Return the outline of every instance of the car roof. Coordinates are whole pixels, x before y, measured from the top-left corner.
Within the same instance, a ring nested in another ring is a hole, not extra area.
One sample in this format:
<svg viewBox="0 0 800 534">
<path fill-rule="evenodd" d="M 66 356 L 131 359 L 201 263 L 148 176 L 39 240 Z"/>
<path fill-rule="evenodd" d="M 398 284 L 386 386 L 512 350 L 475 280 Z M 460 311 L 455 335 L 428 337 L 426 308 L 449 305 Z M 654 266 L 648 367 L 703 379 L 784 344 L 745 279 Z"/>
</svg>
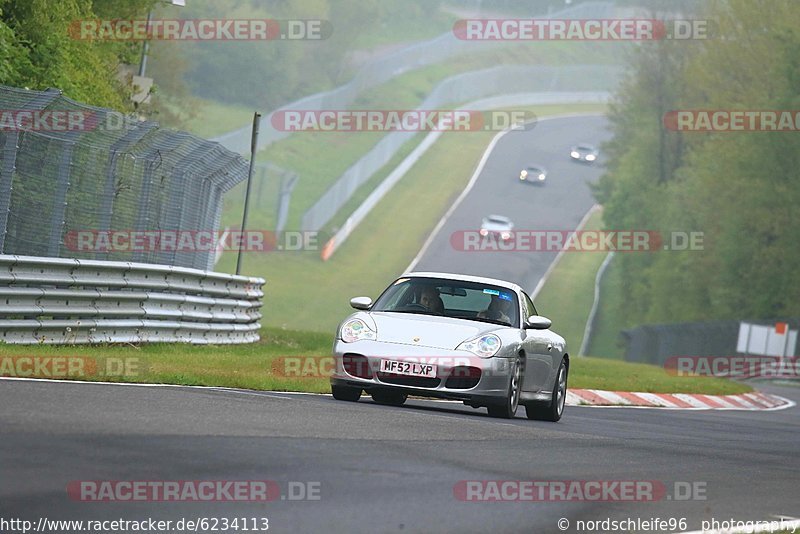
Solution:
<svg viewBox="0 0 800 534">
<path fill-rule="evenodd" d="M 435 278 L 458 281 L 472 282 L 503 287 L 514 291 L 518 293 L 524 290 L 516 284 L 502 280 L 484 277 L 461 274 L 436 272 L 409 272 L 403 274 L 400 278 L 413 277 Z"/>
</svg>

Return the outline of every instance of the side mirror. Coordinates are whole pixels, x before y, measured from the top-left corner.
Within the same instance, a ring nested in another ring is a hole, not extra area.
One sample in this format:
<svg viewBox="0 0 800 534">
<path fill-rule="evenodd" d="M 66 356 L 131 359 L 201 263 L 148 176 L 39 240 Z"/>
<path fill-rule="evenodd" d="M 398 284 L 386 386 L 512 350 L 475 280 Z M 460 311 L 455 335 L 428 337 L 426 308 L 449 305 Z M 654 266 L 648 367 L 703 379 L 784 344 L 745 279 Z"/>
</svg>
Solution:
<svg viewBox="0 0 800 534">
<path fill-rule="evenodd" d="M 552 325 L 552 321 L 548 318 L 543 316 L 536 315 L 528 317 L 525 326 L 526 328 L 542 330 L 547 329 Z"/>
<path fill-rule="evenodd" d="M 368 310 L 372 305 L 372 299 L 368 297 L 355 297 L 350 300 L 350 304 L 352 308 L 359 310 Z"/>
</svg>

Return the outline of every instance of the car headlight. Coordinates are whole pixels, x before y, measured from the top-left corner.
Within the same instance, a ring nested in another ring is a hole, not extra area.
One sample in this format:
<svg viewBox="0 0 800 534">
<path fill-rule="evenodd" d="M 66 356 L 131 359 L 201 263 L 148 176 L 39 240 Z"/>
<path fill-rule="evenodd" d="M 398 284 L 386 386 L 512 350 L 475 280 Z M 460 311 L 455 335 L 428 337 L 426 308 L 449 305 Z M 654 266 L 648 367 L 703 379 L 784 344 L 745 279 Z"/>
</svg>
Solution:
<svg viewBox="0 0 800 534">
<path fill-rule="evenodd" d="M 588 154 L 585 159 L 588 161 L 594 161 L 596 158 L 596 156 L 592 154 Z"/>
<path fill-rule="evenodd" d="M 501 237 L 504 240 L 510 239 L 512 233 L 505 231 L 500 233 Z"/>
<path fill-rule="evenodd" d="M 500 338 L 494 334 L 488 334 L 475 339 L 463 342 L 455 350 L 464 350 L 472 353 L 482 358 L 488 358 L 493 356 L 498 352 L 502 345 Z"/>
<path fill-rule="evenodd" d="M 486 237 L 488 234 L 488 230 L 484 229 L 481 229 L 479 232 L 480 235 L 484 237 Z"/>
<path fill-rule="evenodd" d="M 520 180 L 525 180 L 528 174 L 529 173 L 525 170 L 522 170 L 520 174 Z"/>
<path fill-rule="evenodd" d="M 572 151 L 570 155 L 574 158 L 579 158 L 580 156 L 579 152 L 575 151 Z"/>
<path fill-rule="evenodd" d="M 375 340 L 377 336 L 375 331 L 370 328 L 362 319 L 355 318 L 348 321 L 342 326 L 340 334 L 343 341 L 348 343 L 360 340 Z"/>
<path fill-rule="evenodd" d="M 539 174 L 538 178 L 540 181 L 544 181 L 546 177 L 546 175 L 544 174 Z"/>
</svg>

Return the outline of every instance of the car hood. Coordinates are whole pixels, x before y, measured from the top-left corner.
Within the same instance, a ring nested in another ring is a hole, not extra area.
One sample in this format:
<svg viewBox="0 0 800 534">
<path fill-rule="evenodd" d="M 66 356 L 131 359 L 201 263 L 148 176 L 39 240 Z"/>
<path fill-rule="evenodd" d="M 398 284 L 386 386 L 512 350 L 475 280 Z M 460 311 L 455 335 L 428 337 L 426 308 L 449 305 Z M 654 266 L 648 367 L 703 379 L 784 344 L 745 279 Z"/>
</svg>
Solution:
<svg viewBox="0 0 800 534">
<path fill-rule="evenodd" d="M 369 313 L 377 326 L 377 341 L 450 350 L 455 349 L 459 344 L 483 333 L 498 329 L 498 325 L 438 316 L 387 312 L 374 312 Z M 415 342 L 415 338 L 420 339 Z"/>
</svg>

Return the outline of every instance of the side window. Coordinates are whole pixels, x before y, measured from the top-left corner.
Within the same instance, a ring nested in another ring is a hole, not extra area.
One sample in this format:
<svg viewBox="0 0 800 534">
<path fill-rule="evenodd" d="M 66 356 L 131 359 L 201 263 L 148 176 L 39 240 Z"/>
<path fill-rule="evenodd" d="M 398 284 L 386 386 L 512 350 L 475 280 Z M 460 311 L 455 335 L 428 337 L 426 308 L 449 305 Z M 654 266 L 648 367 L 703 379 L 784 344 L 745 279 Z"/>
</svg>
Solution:
<svg viewBox="0 0 800 534">
<path fill-rule="evenodd" d="M 530 297 L 523 291 L 524 301 L 524 306 L 526 314 L 525 320 L 530 316 L 535 315 L 539 315 Z"/>
</svg>

